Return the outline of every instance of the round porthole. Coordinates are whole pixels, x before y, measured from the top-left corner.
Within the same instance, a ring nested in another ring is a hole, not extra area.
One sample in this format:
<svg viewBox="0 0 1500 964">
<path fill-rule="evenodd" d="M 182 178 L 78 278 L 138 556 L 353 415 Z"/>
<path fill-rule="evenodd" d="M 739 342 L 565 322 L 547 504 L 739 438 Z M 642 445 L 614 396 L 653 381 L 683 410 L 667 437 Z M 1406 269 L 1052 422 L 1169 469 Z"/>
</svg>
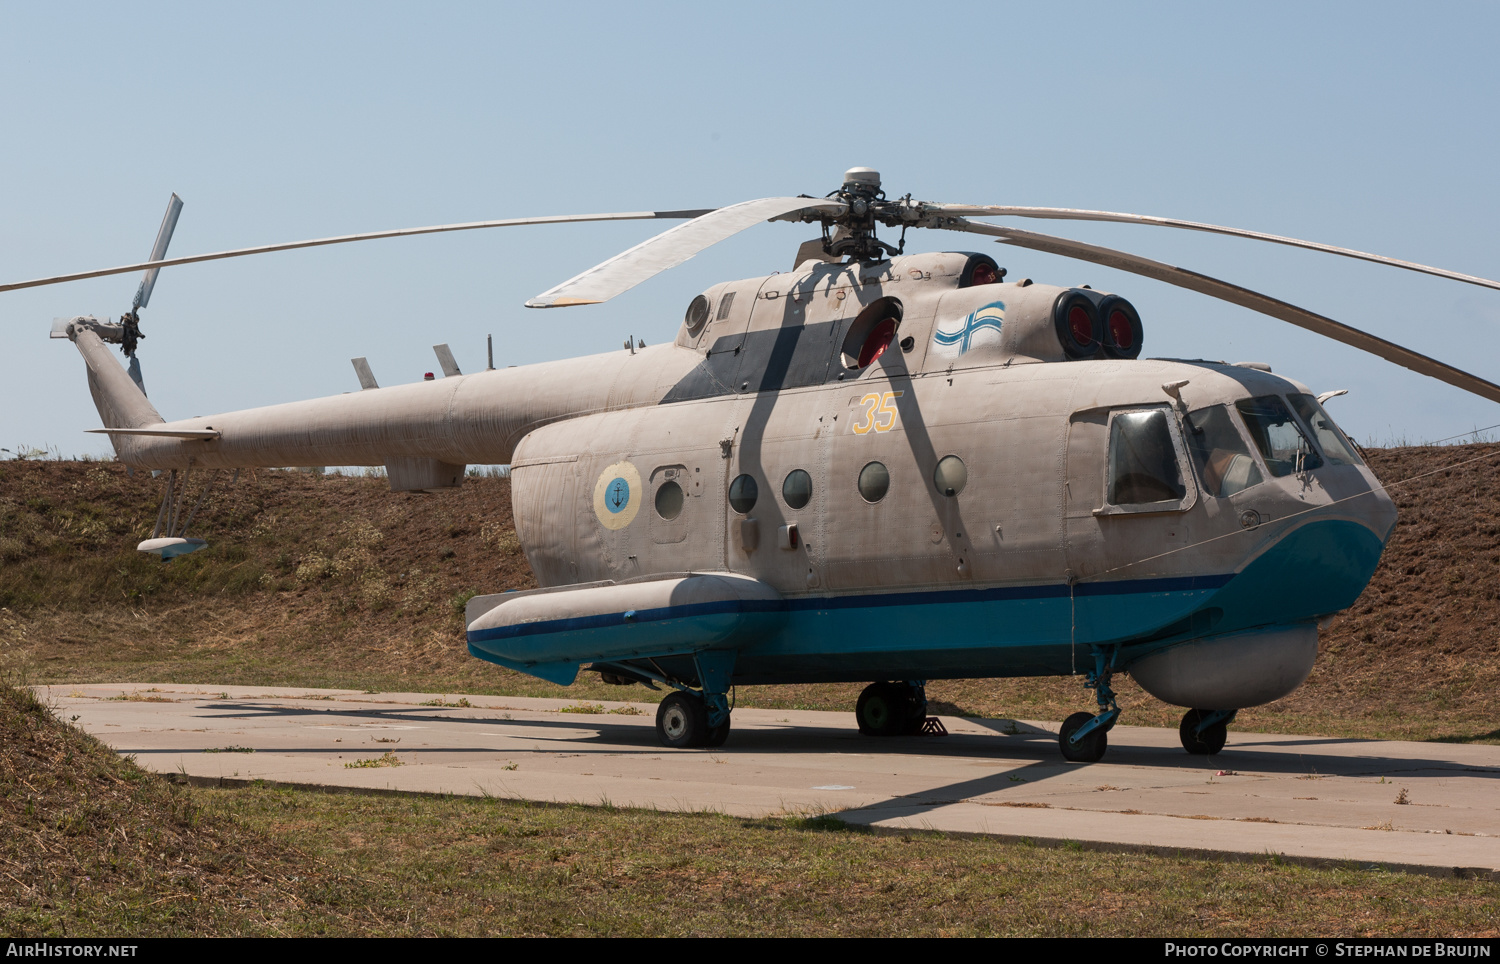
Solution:
<svg viewBox="0 0 1500 964">
<path fill-rule="evenodd" d="M 729 502 L 734 511 L 744 514 L 752 510 L 758 499 L 758 486 L 754 478 L 747 474 L 742 474 L 732 481 L 729 491 Z"/>
<path fill-rule="evenodd" d="M 809 503 L 812 493 L 812 483 L 810 475 L 805 470 L 795 469 L 787 475 L 783 485 L 783 498 L 789 508 L 796 509 L 802 509 Z"/>
<path fill-rule="evenodd" d="M 867 502 L 874 503 L 878 502 L 887 494 L 890 484 L 890 479 L 888 469 L 884 464 L 877 461 L 869 463 L 862 469 L 858 479 L 858 488 L 861 495 Z"/>
<path fill-rule="evenodd" d="M 939 493 L 949 497 L 955 496 L 962 492 L 967 482 L 967 469 L 965 464 L 959 457 L 950 455 L 940 460 L 935 468 L 933 475 L 933 481 Z"/>
<path fill-rule="evenodd" d="M 654 502 L 656 511 L 659 517 L 665 520 L 675 519 L 681 513 L 684 503 L 684 493 L 680 485 L 675 481 L 667 481 L 657 489 Z"/>
</svg>

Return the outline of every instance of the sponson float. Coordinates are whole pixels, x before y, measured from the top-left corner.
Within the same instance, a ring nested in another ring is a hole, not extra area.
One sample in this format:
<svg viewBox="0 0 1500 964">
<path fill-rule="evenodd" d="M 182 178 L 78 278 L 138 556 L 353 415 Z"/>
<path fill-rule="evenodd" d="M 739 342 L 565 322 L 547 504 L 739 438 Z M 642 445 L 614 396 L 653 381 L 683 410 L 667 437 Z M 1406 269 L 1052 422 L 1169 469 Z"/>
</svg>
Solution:
<svg viewBox="0 0 1500 964">
<path fill-rule="evenodd" d="M 187 474 L 253 465 L 383 464 L 395 490 L 436 490 L 461 484 L 466 464 L 510 463 L 517 533 L 542 589 L 477 597 L 468 602 L 468 649 L 480 658 L 566 685 L 587 669 L 614 683 L 668 686 L 656 723 L 667 746 L 714 746 L 726 740 L 735 684 L 871 680 L 855 707 L 860 730 L 876 737 L 912 733 L 925 721 L 928 679 L 1082 674 L 1099 707 L 1064 722 L 1059 745 L 1068 760 L 1098 760 L 1120 712 L 1110 681 L 1125 670 L 1153 695 L 1185 708 L 1181 742 L 1192 753 L 1218 753 L 1236 710 L 1276 699 L 1299 687 L 1313 666 L 1319 622 L 1353 604 L 1370 578 L 1397 517 L 1391 500 L 1308 386 L 1253 364 L 1142 358 L 1143 323 L 1128 300 L 1113 293 L 1014 281 L 985 253 L 907 254 L 877 237 L 877 226 L 951 229 L 1119 268 L 1257 309 L 1500 402 L 1499 386 L 1334 321 L 1234 285 L 1137 256 L 970 219 L 982 215 L 1128 221 L 1238 235 L 1371 260 L 1494 288 L 1492 281 L 1322 245 L 1191 222 L 1065 209 L 960 206 L 884 198 L 876 172 L 855 168 L 828 198 L 769 198 L 718 209 L 476 222 L 167 259 L 161 240 L 151 262 L 8 287 L 371 237 L 571 220 L 687 218 L 677 226 L 533 299 L 533 308 L 599 303 L 729 235 L 767 219 L 820 223 L 822 236 L 801 246 L 794 271 L 715 285 L 692 300 L 673 342 L 583 358 L 463 375 L 447 356 L 442 379 L 381 389 L 358 358 L 363 392 L 166 423 L 104 344 L 119 341 L 133 357 L 143 299 L 119 322 L 77 316 L 55 327 L 81 350 L 104 425 L 125 464 L 168 471 L 169 486 L 154 541 L 164 557 L 198 548 L 185 538 Z"/>
</svg>

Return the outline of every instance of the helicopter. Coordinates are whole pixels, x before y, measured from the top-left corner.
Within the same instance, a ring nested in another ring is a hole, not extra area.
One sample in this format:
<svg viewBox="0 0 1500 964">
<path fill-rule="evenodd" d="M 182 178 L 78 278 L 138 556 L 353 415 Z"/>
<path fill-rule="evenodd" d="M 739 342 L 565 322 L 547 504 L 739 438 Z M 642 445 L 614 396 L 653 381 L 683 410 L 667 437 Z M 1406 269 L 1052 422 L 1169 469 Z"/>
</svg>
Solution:
<svg viewBox="0 0 1500 964">
<path fill-rule="evenodd" d="M 156 529 L 138 548 L 169 559 L 206 545 L 186 536 L 191 473 L 268 466 L 324 464 L 384 466 L 392 491 L 432 492 L 461 486 L 468 464 L 509 464 L 517 534 L 540 588 L 472 597 L 465 608 L 467 649 L 475 657 L 566 686 L 587 670 L 609 683 L 667 688 L 655 724 L 666 747 L 719 747 L 729 736 L 734 686 L 764 683 L 868 682 L 854 709 L 860 732 L 877 737 L 916 734 L 927 722 L 927 680 L 1081 674 L 1098 707 L 1063 721 L 1058 748 L 1067 761 L 1099 761 L 1122 711 L 1111 680 L 1124 671 L 1156 698 L 1185 708 L 1178 733 L 1188 753 L 1217 755 L 1238 710 L 1283 698 L 1308 678 L 1318 651 L 1318 629 L 1360 597 L 1396 524 L 1396 507 L 1351 442 L 1307 385 L 1254 363 L 1143 357 L 1144 320 L 1119 293 L 1014 280 L 985 252 L 905 253 L 907 230 L 943 229 L 1108 266 L 1251 308 L 1499 402 L 1500 386 L 1368 333 L 1244 287 L 1121 251 L 972 219 L 1006 217 L 1135 223 L 1223 234 L 1332 253 L 1500 290 L 1500 282 L 1333 246 L 1198 222 L 1080 209 L 945 204 L 886 196 L 877 170 L 853 167 L 827 196 L 763 198 L 719 208 L 512 219 L 350 235 L 169 259 L 164 256 L 181 203 L 175 196 L 148 262 L 4 285 L 0 291 L 145 270 L 133 307 L 117 323 L 87 315 L 57 320 L 52 333 L 78 347 L 104 428 L 123 464 L 169 474 Z M 791 271 L 713 285 L 691 300 L 673 341 L 589 356 L 463 375 L 445 346 L 436 346 L 444 378 L 382 388 L 359 358 L 360 392 L 167 422 L 147 399 L 136 359 L 140 316 L 161 267 L 282 250 L 418 234 L 577 221 L 670 219 L 683 222 L 527 301 L 533 309 L 599 304 L 738 232 L 771 220 L 819 225 L 820 235 L 799 247 Z M 106 348 L 111 343 L 132 359 L 129 373 Z"/>
</svg>

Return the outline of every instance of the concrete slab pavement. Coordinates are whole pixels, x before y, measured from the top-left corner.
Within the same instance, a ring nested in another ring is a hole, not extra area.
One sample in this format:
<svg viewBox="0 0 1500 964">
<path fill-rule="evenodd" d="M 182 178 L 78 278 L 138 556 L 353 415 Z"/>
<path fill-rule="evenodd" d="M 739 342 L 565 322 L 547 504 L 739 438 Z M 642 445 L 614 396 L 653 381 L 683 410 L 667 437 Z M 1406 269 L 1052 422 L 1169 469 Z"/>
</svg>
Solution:
<svg viewBox="0 0 1500 964">
<path fill-rule="evenodd" d="M 837 812 L 842 819 L 888 828 L 932 829 L 1140 850 L 1251 855 L 1277 854 L 1300 861 L 1337 862 L 1500 879 L 1500 746 L 1386 742 L 1232 732 L 1224 753 L 1209 759 L 1184 754 L 1174 730 L 1117 725 L 1104 761 L 1089 765 L 1067 764 L 1057 752 L 1056 723 L 944 717 L 950 736 L 875 739 L 859 736 L 851 713 L 738 709 L 728 744 L 715 750 L 668 750 L 656 744 L 653 704 L 431 694 L 157 684 L 82 684 L 37 688 L 62 719 L 71 720 L 150 770 L 209 782 L 263 780 L 286 784 L 470 795 L 762 816 Z"/>
</svg>

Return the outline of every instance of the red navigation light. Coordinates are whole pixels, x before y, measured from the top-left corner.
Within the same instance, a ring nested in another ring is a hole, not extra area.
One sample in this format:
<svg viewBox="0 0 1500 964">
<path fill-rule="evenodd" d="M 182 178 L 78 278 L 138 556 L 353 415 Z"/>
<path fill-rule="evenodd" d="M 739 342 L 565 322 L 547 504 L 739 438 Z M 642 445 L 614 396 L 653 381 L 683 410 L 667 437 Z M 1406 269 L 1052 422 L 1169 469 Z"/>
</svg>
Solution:
<svg viewBox="0 0 1500 964">
<path fill-rule="evenodd" d="M 1068 320 L 1070 332 L 1074 340 L 1079 347 L 1087 347 L 1093 343 L 1093 328 L 1092 321 L 1087 310 L 1081 305 L 1074 304 L 1068 311 Z"/>
<path fill-rule="evenodd" d="M 1108 327 L 1114 345 L 1124 352 L 1129 352 L 1135 345 L 1134 327 L 1130 318 L 1121 310 L 1117 308 L 1109 312 L 1108 319 Z"/>
<path fill-rule="evenodd" d="M 893 340 L 897 325 L 897 319 L 888 317 L 877 324 L 867 337 L 860 351 L 858 358 L 858 367 L 862 369 L 877 360 L 885 351 Z"/>
</svg>

